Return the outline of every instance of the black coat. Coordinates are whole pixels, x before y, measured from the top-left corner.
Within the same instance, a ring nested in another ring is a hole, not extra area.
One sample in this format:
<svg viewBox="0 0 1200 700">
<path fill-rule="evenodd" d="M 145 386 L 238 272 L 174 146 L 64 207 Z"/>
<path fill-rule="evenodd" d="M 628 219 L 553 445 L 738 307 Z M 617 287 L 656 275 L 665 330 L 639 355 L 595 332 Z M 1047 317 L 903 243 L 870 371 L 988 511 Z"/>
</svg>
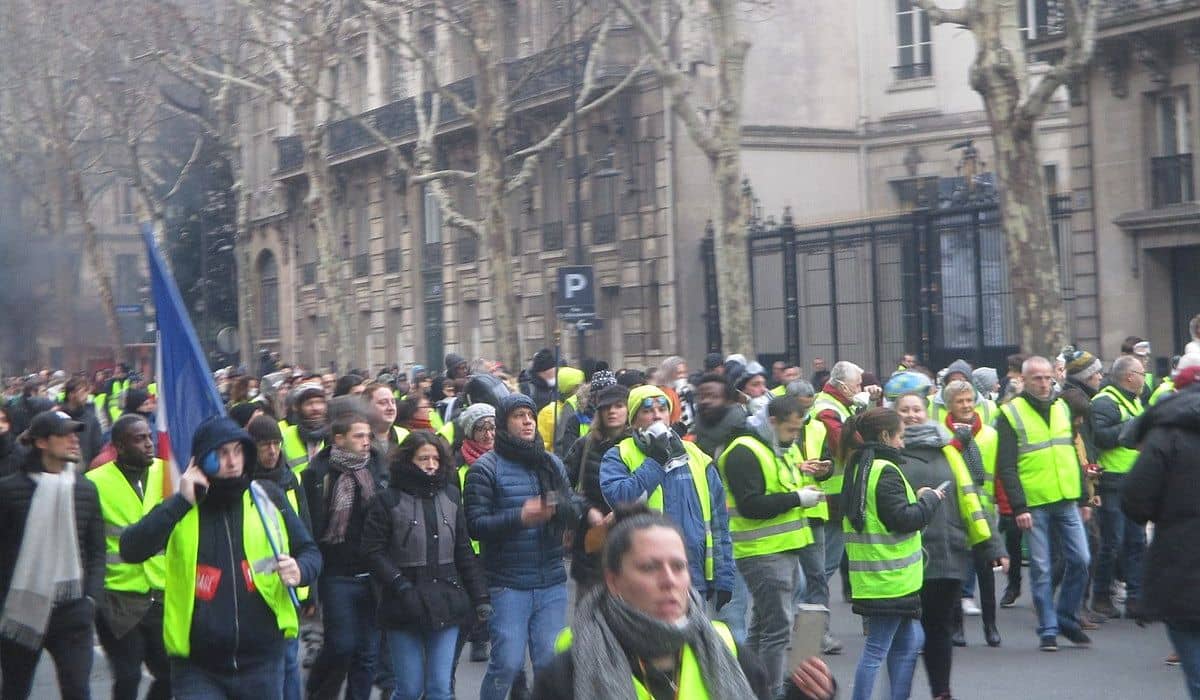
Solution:
<svg viewBox="0 0 1200 700">
<path fill-rule="evenodd" d="M 332 444 L 315 454 L 301 478 L 308 506 L 308 510 L 313 538 L 319 543 L 323 560 L 323 574 L 330 576 L 353 576 L 369 573 L 369 566 L 361 550 L 361 537 L 368 504 L 366 499 L 357 498 L 343 541 L 335 545 L 324 542 L 335 478 L 339 475 L 331 472 L 329 461 Z M 377 494 L 386 487 L 384 460 L 383 454 L 372 447 L 368 468 L 374 477 Z"/>
<path fill-rule="evenodd" d="M 93 407 L 91 403 L 86 403 L 74 410 L 64 407 L 63 410 L 75 420 L 85 425 L 85 430 L 79 434 L 81 454 L 80 464 L 85 466 L 91 464 L 92 460 L 98 455 L 103 446 L 103 432 Z"/>
<path fill-rule="evenodd" d="M 584 512 L 594 507 L 606 516 L 611 510 L 600 489 L 600 465 L 604 454 L 628 435 L 628 431 L 622 431 L 615 439 L 603 440 L 598 432 L 593 431 L 573 444 L 564 461 L 570 484 L 584 499 Z M 585 550 L 585 543 L 588 527 L 586 517 L 580 519 L 572 542 L 571 577 L 577 582 L 589 584 L 602 582 L 601 556 L 599 552 L 589 554 Z"/>
<path fill-rule="evenodd" d="M 384 628 L 392 629 L 417 626 L 423 629 L 439 629 L 446 626 L 468 623 L 474 616 L 475 607 L 489 602 L 486 578 L 471 545 L 456 475 L 452 473 L 441 490 L 457 508 L 452 527 L 454 535 L 454 562 L 447 564 L 437 563 L 435 555 L 438 549 L 437 528 L 428 526 L 418 533 L 405 522 L 399 522 L 394 508 L 406 494 L 419 500 L 426 523 L 435 523 L 442 516 L 434 493 L 422 485 L 416 484 L 394 469 L 389 488 L 376 496 L 369 505 L 362 533 L 362 551 L 369 564 L 379 599 L 378 620 Z M 428 565 L 399 567 L 389 554 L 395 544 L 394 539 L 401 532 L 423 539 Z"/>
<path fill-rule="evenodd" d="M 0 608 L 7 596 L 25 532 L 31 502 L 36 486 L 29 472 L 42 470 L 35 451 L 28 451 L 19 471 L 0 479 L 0 541 Z M 75 522 L 83 579 L 83 593 L 95 600 L 100 601 L 104 585 L 106 550 L 103 521 L 98 494 L 95 485 L 81 473 L 77 473 L 74 488 Z"/>
<path fill-rule="evenodd" d="M 1145 619 L 1200 624 L 1200 388 L 1190 388 L 1160 402 L 1145 413 L 1140 428 L 1141 455 L 1125 479 L 1123 506 L 1124 513 L 1138 523 L 1155 522 L 1154 537 L 1148 549 L 1143 577 L 1143 593 L 1138 602 L 1140 613 Z"/>
</svg>

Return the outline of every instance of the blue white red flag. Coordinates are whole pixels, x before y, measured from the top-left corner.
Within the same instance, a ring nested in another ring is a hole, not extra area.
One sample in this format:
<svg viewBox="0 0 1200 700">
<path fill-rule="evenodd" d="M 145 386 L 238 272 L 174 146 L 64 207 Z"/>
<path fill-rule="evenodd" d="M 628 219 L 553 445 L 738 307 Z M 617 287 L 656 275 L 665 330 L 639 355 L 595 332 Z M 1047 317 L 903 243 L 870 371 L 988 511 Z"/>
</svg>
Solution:
<svg viewBox="0 0 1200 700">
<path fill-rule="evenodd" d="M 152 293 L 157 325 L 156 379 L 158 387 L 156 430 L 158 434 L 158 457 L 173 468 L 167 469 L 170 479 L 164 479 L 164 496 L 174 492 L 180 474 L 186 467 L 191 457 L 192 438 L 197 427 L 207 418 L 226 413 L 180 293 L 155 241 L 152 226 L 145 223 L 140 227 L 148 255 Z"/>
</svg>

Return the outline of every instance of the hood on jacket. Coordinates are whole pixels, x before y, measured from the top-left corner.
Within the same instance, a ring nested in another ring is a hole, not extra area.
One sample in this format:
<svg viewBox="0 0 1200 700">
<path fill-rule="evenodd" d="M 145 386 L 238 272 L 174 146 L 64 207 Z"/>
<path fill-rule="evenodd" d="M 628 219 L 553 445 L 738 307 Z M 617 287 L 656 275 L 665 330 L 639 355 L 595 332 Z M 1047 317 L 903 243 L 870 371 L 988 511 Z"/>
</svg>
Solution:
<svg viewBox="0 0 1200 700">
<path fill-rule="evenodd" d="M 966 381 L 971 382 L 973 375 L 973 369 L 969 363 L 962 359 L 955 359 L 945 370 L 945 375 L 947 378 L 951 374 L 958 373 L 963 375 Z"/>
<path fill-rule="evenodd" d="M 1164 399 L 1146 411 L 1136 424 L 1135 443 L 1142 442 L 1151 429 L 1157 427 L 1175 427 L 1200 433 L 1200 388 L 1193 386 Z"/>
<path fill-rule="evenodd" d="M 215 416 L 203 421 L 194 434 L 192 444 L 192 456 L 199 464 L 207 453 L 227 443 L 237 441 L 243 444 L 244 464 L 243 473 L 248 474 L 253 473 L 257 458 L 256 446 L 249 434 L 232 419 L 226 416 Z"/>
</svg>

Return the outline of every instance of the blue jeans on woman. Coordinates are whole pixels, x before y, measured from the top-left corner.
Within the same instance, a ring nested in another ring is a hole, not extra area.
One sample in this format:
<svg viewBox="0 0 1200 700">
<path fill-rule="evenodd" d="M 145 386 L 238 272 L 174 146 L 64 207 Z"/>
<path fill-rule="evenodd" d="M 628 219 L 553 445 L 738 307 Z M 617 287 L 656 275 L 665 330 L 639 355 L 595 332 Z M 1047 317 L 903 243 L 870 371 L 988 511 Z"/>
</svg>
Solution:
<svg viewBox="0 0 1200 700">
<path fill-rule="evenodd" d="M 886 696 L 892 700 L 905 700 L 909 699 L 918 653 L 924 644 L 924 633 L 919 620 L 905 617 L 893 616 L 867 616 L 866 620 L 868 632 L 862 656 L 859 661 L 855 674 L 852 700 L 871 700 L 877 675 L 886 657 L 890 689 L 890 693 Z"/>
<path fill-rule="evenodd" d="M 396 686 L 391 700 L 394 700 L 452 700 L 453 696 L 451 688 L 452 669 L 459 631 L 459 627 L 449 627 L 439 630 L 393 629 L 386 632 Z"/>
<path fill-rule="evenodd" d="M 1169 637 L 1176 653 L 1179 655 L 1189 696 L 1193 700 L 1200 700 L 1200 625 L 1186 622 L 1174 622 L 1168 621 L 1166 625 Z"/>
</svg>

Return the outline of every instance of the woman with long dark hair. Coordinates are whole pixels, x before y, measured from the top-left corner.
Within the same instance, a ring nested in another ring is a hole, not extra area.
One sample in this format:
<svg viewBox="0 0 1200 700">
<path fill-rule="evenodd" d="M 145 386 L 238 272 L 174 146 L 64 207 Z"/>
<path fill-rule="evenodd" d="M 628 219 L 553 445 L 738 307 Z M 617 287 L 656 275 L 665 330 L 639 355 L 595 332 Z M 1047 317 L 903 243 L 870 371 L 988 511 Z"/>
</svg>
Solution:
<svg viewBox="0 0 1200 700">
<path fill-rule="evenodd" d="M 847 466 L 842 500 L 843 522 L 852 591 L 852 610 L 866 619 L 867 640 L 855 674 L 853 700 L 870 700 L 881 664 L 887 661 L 892 700 L 906 700 L 910 694 L 916 659 L 925 638 L 920 624 L 923 569 L 921 529 L 929 523 L 942 499 L 942 492 L 925 487 L 915 493 L 899 467 L 904 441 L 900 416 L 892 409 L 872 408 L 849 418 L 844 424 L 839 445 L 839 460 Z"/>
<path fill-rule="evenodd" d="M 492 614 L 486 584 L 470 543 L 456 475 L 444 441 L 431 433 L 416 431 L 392 452 L 389 488 L 376 496 L 369 505 L 362 535 L 362 547 L 379 594 L 379 623 L 386 632 L 396 684 L 393 700 L 450 700 L 453 662 L 460 627 L 476 617 L 485 619 Z"/>
</svg>

